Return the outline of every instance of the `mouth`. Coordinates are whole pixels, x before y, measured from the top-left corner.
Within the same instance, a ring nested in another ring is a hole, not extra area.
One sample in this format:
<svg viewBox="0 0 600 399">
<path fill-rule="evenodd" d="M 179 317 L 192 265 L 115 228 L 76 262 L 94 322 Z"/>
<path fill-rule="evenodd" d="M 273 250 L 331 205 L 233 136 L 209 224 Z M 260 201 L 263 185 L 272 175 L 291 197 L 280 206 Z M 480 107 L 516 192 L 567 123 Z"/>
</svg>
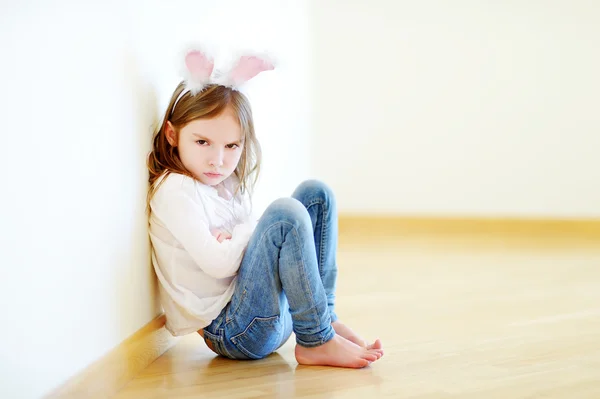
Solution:
<svg viewBox="0 0 600 399">
<path fill-rule="evenodd" d="M 216 173 L 204 173 L 204 175 L 210 178 L 218 178 L 222 176 L 222 174 Z"/>
</svg>

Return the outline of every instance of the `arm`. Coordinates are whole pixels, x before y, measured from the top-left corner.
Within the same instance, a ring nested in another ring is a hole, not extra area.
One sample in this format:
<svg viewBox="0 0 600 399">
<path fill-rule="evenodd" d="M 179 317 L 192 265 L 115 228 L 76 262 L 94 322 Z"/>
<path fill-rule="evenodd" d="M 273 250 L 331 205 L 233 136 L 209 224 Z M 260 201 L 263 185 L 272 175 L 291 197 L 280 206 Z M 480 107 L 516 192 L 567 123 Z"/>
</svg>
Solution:
<svg viewBox="0 0 600 399">
<path fill-rule="evenodd" d="M 232 232 L 232 238 L 219 242 L 211 233 L 203 208 L 195 202 L 187 192 L 178 190 L 165 192 L 157 200 L 156 206 L 152 208 L 155 215 L 181 244 L 194 260 L 197 265 L 206 273 L 215 278 L 223 278 L 230 277 L 236 274 L 248 242 L 254 229 L 254 223 L 248 223 L 237 225 Z"/>
</svg>

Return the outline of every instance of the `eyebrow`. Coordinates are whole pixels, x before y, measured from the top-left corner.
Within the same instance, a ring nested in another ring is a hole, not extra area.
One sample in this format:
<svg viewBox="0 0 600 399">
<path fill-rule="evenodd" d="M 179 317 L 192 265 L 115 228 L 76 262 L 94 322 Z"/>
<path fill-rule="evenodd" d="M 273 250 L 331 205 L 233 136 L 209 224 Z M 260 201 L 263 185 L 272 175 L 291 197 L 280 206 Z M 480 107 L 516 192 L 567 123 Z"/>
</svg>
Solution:
<svg viewBox="0 0 600 399">
<path fill-rule="evenodd" d="M 193 133 L 191 134 L 197 138 L 207 141 L 211 141 L 209 139 L 197 133 Z M 243 140 L 242 139 L 235 141 L 227 144 L 227 145 L 234 144 L 238 145 L 238 146 L 242 144 Z"/>
</svg>

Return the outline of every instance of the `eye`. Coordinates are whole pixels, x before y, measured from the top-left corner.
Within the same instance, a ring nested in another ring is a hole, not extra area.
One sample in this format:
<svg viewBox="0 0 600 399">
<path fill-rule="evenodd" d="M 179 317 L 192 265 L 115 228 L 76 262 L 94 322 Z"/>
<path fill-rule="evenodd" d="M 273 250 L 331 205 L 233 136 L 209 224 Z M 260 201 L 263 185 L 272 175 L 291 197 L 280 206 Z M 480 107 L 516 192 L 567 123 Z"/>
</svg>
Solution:
<svg viewBox="0 0 600 399">
<path fill-rule="evenodd" d="M 207 141 L 205 140 L 197 140 L 196 143 L 200 145 L 203 145 L 207 143 Z"/>
<path fill-rule="evenodd" d="M 226 148 L 230 149 L 234 149 L 240 147 L 236 144 L 229 144 L 225 146 L 227 147 Z"/>
</svg>

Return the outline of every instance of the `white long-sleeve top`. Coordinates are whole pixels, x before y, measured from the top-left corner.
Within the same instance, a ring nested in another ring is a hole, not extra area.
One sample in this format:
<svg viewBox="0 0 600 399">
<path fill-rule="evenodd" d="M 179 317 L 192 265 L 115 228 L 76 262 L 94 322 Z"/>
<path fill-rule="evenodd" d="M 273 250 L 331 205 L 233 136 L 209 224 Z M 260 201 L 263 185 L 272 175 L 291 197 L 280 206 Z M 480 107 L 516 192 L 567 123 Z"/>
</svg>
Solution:
<svg viewBox="0 0 600 399">
<path fill-rule="evenodd" d="M 152 247 L 152 263 L 159 282 L 160 299 L 166 315 L 166 327 L 175 337 L 197 331 L 208 325 L 215 319 L 230 300 L 234 290 L 237 272 L 250 237 L 256 226 L 256 221 L 252 214 L 249 198 L 245 195 L 232 196 L 236 181 L 233 175 L 217 186 L 209 186 L 184 175 L 172 173 L 166 176 L 150 202 L 150 235 Z M 216 229 L 228 232 L 233 238 L 219 243 L 212 233 Z"/>
</svg>

